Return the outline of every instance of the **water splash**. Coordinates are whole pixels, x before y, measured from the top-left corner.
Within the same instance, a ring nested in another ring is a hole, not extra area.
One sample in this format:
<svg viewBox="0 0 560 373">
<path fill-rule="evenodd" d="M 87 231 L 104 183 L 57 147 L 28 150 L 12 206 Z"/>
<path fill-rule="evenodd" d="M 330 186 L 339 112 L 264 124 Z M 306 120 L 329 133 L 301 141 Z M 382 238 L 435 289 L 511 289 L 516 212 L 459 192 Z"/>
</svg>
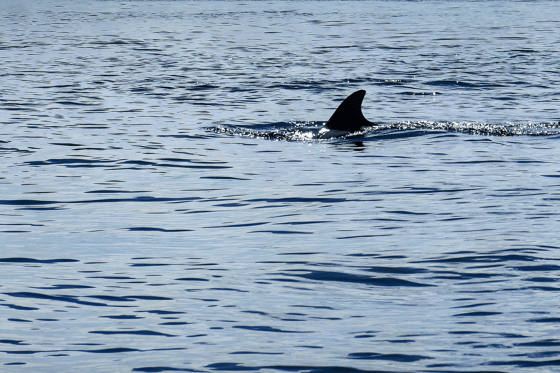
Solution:
<svg viewBox="0 0 560 373">
<path fill-rule="evenodd" d="M 325 136 L 324 130 L 324 122 L 308 121 L 310 122 L 282 122 L 249 126 L 221 125 L 204 128 L 206 131 L 233 136 L 276 141 L 299 141 L 310 142 L 331 141 L 335 139 L 348 139 L 361 138 L 374 140 L 398 132 L 420 131 L 424 133 L 443 132 L 456 132 L 474 135 L 491 136 L 549 136 L 560 135 L 560 122 L 540 123 L 499 123 L 495 124 L 475 122 L 464 122 L 406 121 L 380 125 L 373 127 L 363 128 L 363 130 L 355 133 L 337 132 L 331 136 Z"/>
</svg>

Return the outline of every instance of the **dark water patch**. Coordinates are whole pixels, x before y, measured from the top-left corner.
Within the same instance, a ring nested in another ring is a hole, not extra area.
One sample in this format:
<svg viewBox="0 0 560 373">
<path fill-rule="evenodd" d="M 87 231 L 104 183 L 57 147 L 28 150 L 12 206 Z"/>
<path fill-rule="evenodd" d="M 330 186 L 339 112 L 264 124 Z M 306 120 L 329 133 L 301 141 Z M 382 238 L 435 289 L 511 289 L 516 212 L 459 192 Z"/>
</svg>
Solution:
<svg viewBox="0 0 560 373">
<path fill-rule="evenodd" d="M 104 330 L 106 331 L 89 331 L 88 333 L 94 334 L 111 335 L 128 335 L 151 336 L 156 336 L 173 337 L 177 337 L 177 335 L 175 335 L 159 332 L 148 330 L 124 330 L 110 331 Z"/>
<path fill-rule="evenodd" d="M 435 273 L 445 273 L 436 275 L 429 277 L 432 279 L 459 280 L 485 279 L 496 277 L 512 277 L 513 275 L 506 274 L 502 273 L 464 273 L 452 271 L 443 271 Z"/>
<path fill-rule="evenodd" d="M 384 211 L 384 212 L 392 214 L 411 215 L 421 215 L 419 216 L 426 215 L 431 215 L 431 213 L 416 212 L 410 211 L 401 210 L 399 211 L 394 210 L 390 210 L 388 211 Z"/>
<path fill-rule="evenodd" d="M 73 289 L 82 289 L 95 288 L 94 286 L 84 285 L 71 285 L 61 284 L 63 285 L 57 284 L 59 285 L 54 285 L 39 287 L 31 287 L 29 288 L 35 289 L 52 290 Z"/>
<path fill-rule="evenodd" d="M 241 203 L 234 202 L 230 203 L 225 203 L 215 204 L 212 206 L 221 207 L 241 207 L 250 205 L 246 203 Z"/>
<path fill-rule="evenodd" d="M 244 366 L 243 364 L 227 362 L 223 363 L 215 363 L 204 366 L 212 370 L 223 371 L 249 371 L 270 370 L 274 370 L 286 372 L 325 373 L 387 373 L 391 371 L 371 370 L 364 370 L 350 367 L 334 366 L 312 366 L 290 365 L 279 365 L 257 366 Z"/>
<path fill-rule="evenodd" d="M 134 277 L 124 276 L 115 276 L 108 275 L 104 276 L 89 276 L 86 278 L 96 278 L 110 280 L 132 280 L 136 279 Z"/>
<path fill-rule="evenodd" d="M 524 281 L 542 283 L 555 283 L 559 281 L 559 280 L 555 278 L 543 277 L 532 277 L 534 278 L 530 278 L 524 279 Z"/>
<path fill-rule="evenodd" d="M 165 137 L 172 138 L 180 139 L 195 140 L 201 140 L 209 138 L 211 136 L 197 135 L 177 134 L 173 134 L 175 135 L 159 135 L 156 137 L 162 137 L 167 138 Z"/>
<path fill-rule="evenodd" d="M 24 153 L 28 154 L 36 152 L 35 151 L 27 149 L 11 148 L 5 147 L 1 147 L 0 145 L 0 154 L 20 153 Z"/>
<path fill-rule="evenodd" d="M 476 304 L 472 304 L 461 306 L 457 306 L 452 308 L 458 309 L 456 308 L 472 308 L 484 306 L 489 305 L 493 305 L 497 303 L 478 303 Z"/>
<path fill-rule="evenodd" d="M 127 298 L 138 300 L 148 300 L 153 301 L 151 300 L 161 301 L 170 300 L 174 300 L 173 298 L 167 297 L 157 296 L 137 295 L 133 295 L 131 296 L 127 296 Z"/>
<path fill-rule="evenodd" d="M 560 323 L 560 317 L 547 317 L 545 318 L 539 318 L 526 320 L 527 322 L 542 323 Z"/>
<path fill-rule="evenodd" d="M 202 281 L 206 282 L 210 280 L 203 278 L 186 277 L 184 278 L 178 278 L 174 280 L 179 281 Z"/>
<path fill-rule="evenodd" d="M 23 208 L 18 208 L 18 210 L 27 211 L 59 211 L 66 210 L 66 208 L 58 207 L 21 207 Z"/>
<path fill-rule="evenodd" d="M 19 345 L 29 345 L 29 343 L 26 343 L 20 340 L 1 339 L 0 339 L 0 343 L 6 344 Z"/>
<path fill-rule="evenodd" d="M 52 145 L 63 146 L 74 147 L 85 146 L 84 144 L 70 143 L 49 143 Z"/>
<path fill-rule="evenodd" d="M 203 228 L 210 228 L 208 229 L 215 228 L 231 228 L 248 227 L 264 225 L 269 224 L 265 222 L 261 222 L 263 223 L 255 223 L 235 224 L 222 225 L 214 226 L 208 226 Z M 240 206 L 244 206 L 248 204 L 239 204 Z M 219 206 L 224 206 L 222 205 L 216 205 Z"/>
<path fill-rule="evenodd" d="M 515 366 L 521 368 L 532 368 L 552 366 L 560 366 L 560 359 L 554 360 L 534 361 L 526 360 L 522 360 L 500 361 L 496 361 L 487 363 L 487 365 L 496 365 Z"/>
<path fill-rule="evenodd" d="M 454 193 L 474 191 L 481 190 L 481 188 L 455 188 L 451 189 L 447 188 L 444 189 L 438 188 L 412 187 L 398 187 L 393 190 L 380 190 L 366 191 L 360 192 L 357 194 L 370 195 L 388 195 L 411 194 L 425 194 L 448 193 Z M 362 158 L 369 158 L 372 156 L 359 157 Z M 406 211 L 402 211 L 402 213 L 406 213 Z"/>
<path fill-rule="evenodd" d="M 540 258 L 531 255 L 511 254 L 505 254 L 501 255 L 497 253 L 495 254 L 465 255 L 453 257 L 443 257 L 436 259 L 429 259 L 417 261 L 414 261 L 414 263 L 498 263 L 522 261 L 536 261 L 540 259 Z"/>
<path fill-rule="evenodd" d="M 315 202 L 324 203 L 338 203 L 350 201 L 345 198 L 314 198 L 310 197 L 306 198 L 302 197 L 291 197 L 289 198 L 267 198 L 251 199 L 246 202 L 255 202 L 278 203 L 311 203 Z"/>
<path fill-rule="evenodd" d="M 187 348 L 171 348 L 149 349 L 144 350 L 132 348 L 120 347 L 114 348 L 90 349 L 63 350 L 33 350 L 11 351 L 0 351 L 5 353 L 12 354 L 29 354 L 48 353 L 52 354 L 48 356 L 70 356 L 63 352 L 79 352 L 99 354 L 108 354 L 138 352 L 162 351 L 171 350 L 184 350 Z"/>
<path fill-rule="evenodd" d="M 265 312 L 259 311 L 249 310 L 245 310 L 247 311 L 240 311 L 244 313 L 256 314 L 264 316 L 268 316 L 269 314 Z"/>
<path fill-rule="evenodd" d="M 0 200 L 0 204 L 7 205 L 42 205 L 55 204 L 60 202 L 52 201 L 31 200 Z"/>
<path fill-rule="evenodd" d="M 1 304 L 0 302 L 0 306 L 2 306 L 17 310 L 24 311 L 30 311 L 39 310 L 39 308 L 34 307 L 30 307 L 22 306 L 11 304 Z"/>
<path fill-rule="evenodd" d="M 106 318 L 120 320 L 142 319 L 144 319 L 145 318 L 135 315 L 105 315 L 103 316 L 98 316 L 101 318 Z"/>
<path fill-rule="evenodd" d="M 89 103 L 73 101 L 55 101 L 54 103 L 66 106 L 91 106 L 100 105 L 97 103 Z"/>
<path fill-rule="evenodd" d="M 217 302 L 221 301 L 219 299 L 209 298 L 192 298 L 190 299 L 199 300 L 205 302 Z"/>
<path fill-rule="evenodd" d="M 303 308 L 308 308 L 326 310 L 331 310 L 335 311 L 337 309 L 327 306 L 321 306 L 303 305 L 293 305 L 290 307 Z"/>
<path fill-rule="evenodd" d="M 80 128 L 92 130 L 106 130 L 110 128 L 110 126 L 105 124 L 97 123 L 79 123 L 68 127 Z M 78 149 L 81 150 L 107 150 L 111 148 L 99 148 L 85 147 L 83 148 Z"/>
<path fill-rule="evenodd" d="M 0 350 L 0 352 L 2 352 L 8 354 L 28 355 L 31 355 L 41 353 L 46 353 L 59 352 L 59 350 L 54 351 L 50 351 L 32 350 L 28 350 L 8 351 L 4 351 Z"/>
<path fill-rule="evenodd" d="M 390 267 L 376 266 L 365 268 L 361 269 L 361 270 L 378 273 L 401 274 L 410 274 L 425 273 L 430 271 L 425 269 L 409 267 Z"/>
<path fill-rule="evenodd" d="M 280 273 L 280 275 L 294 277 L 300 277 L 315 281 L 329 281 L 342 282 L 355 283 L 378 286 L 394 286 L 417 287 L 435 286 L 430 284 L 425 284 L 390 277 L 383 278 L 366 276 L 362 275 L 357 275 L 340 272 L 322 271 L 307 271 L 307 273 Z M 292 270 L 300 272 L 306 270 Z"/>
<path fill-rule="evenodd" d="M 490 316 L 499 315 L 503 313 L 501 312 L 489 312 L 479 311 L 477 312 L 471 312 L 456 314 L 452 316 L 455 317 L 479 317 Z"/>
<path fill-rule="evenodd" d="M 517 343 L 514 345 L 518 346 L 529 347 L 559 347 L 560 345 L 560 340 L 556 339 L 547 339 L 545 340 L 536 341 L 530 342 Z"/>
<path fill-rule="evenodd" d="M 141 311 L 136 311 L 134 312 L 143 313 L 147 313 L 161 315 L 175 315 L 184 314 L 186 313 L 182 311 L 178 311 L 160 310 L 145 310 Z"/>
<path fill-rule="evenodd" d="M 339 320 L 343 320 L 342 318 L 336 317 L 325 317 L 311 316 L 310 319 L 326 320 L 333 321 Z M 295 320 L 298 321 L 305 321 L 303 320 Z"/>
<path fill-rule="evenodd" d="M 227 162 L 225 161 L 204 161 L 188 159 L 180 158 L 160 158 L 159 160 L 170 162 L 185 163 L 191 163 L 209 165 L 220 165 L 227 164 Z"/>
<path fill-rule="evenodd" d="M 5 103 L 1 105 L 1 106 L 3 110 L 13 111 L 18 112 L 36 112 L 40 110 L 32 106 L 37 106 L 32 104 L 14 103 Z"/>
<path fill-rule="evenodd" d="M 279 282 L 296 283 L 302 282 L 302 281 L 294 279 L 290 279 L 276 278 L 269 278 L 271 279 L 267 279 L 267 280 Z"/>
<path fill-rule="evenodd" d="M 365 353 L 359 352 L 361 353 L 352 353 L 348 354 L 348 358 L 352 359 L 373 360 L 385 360 L 397 362 L 401 362 L 408 363 L 423 360 L 430 359 L 434 358 L 420 355 L 391 354 L 371 353 Z"/>
<path fill-rule="evenodd" d="M 191 164 L 181 164 L 159 163 L 154 163 L 150 165 L 157 167 L 171 167 L 175 168 L 196 169 L 214 170 L 217 169 L 231 169 L 233 166 L 229 166 L 220 164 L 216 164 L 213 162 L 194 162 Z M 221 163 L 226 163 L 224 162 L 218 162 Z"/>
<path fill-rule="evenodd" d="M 515 354 L 510 356 L 515 357 L 517 358 L 520 357 L 524 357 L 532 359 L 538 359 L 554 357 L 560 355 L 560 351 L 541 351 L 539 352 L 534 352 L 522 354 Z"/>
<path fill-rule="evenodd" d="M 452 331 L 448 332 L 448 334 L 455 335 L 482 335 L 495 337 L 502 338 L 528 338 L 528 337 L 520 334 L 508 333 L 497 333 L 478 331 L 461 330 L 457 331 Z"/>
<path fill-rule="evenodd" d="M 484 160 L 476 159 L 478 160 L 460 161 L 447 162 L 445 163 L 452 164 L 477 164 L 496 163 L 505 163 L 505 161 L 503 160 Z"/>
<path fill-rule="evenodd" d="M 530 290 L 546 291 L 551 292 L 555 292 L 560 291 L 560 287 L 556 287 L 538 286 L 534 286 L 526 288 Z M 524 288 L 519 289 L 520 290 Z M 515 290 L 514 288 L 513 290 Z"/>
<path fill-rule="evenodd" d="M 377 257 L 381 256 L 381 254 L 357 253 L 353 253 L 351 254 L 347 254 L 344 256 L 357 257 L 366 257 L 370 258 L 373 257 Z"/>
<path fill-rule="evenodd" d="M 143 367 L 133 368 L 132 371 L 149 373 L 170 372 L 176 371 L 181 372 L 204 372 L 202 371 L 193 369 L 183 368 L 177 368 L 161 366 L 156 366 L 152 367 Z"/>
<path fill-rule="evenodd" d="M 548 264 L 542 264 L 544 265 L 526 266 L 521 266 L 513 267 L 517 270 L 522 271 L 532 272 L 535 271 L 541 272 L 539 271 L 546 272 L 552 272 L 560 270 L 560 266 L 556 265 Z"/>
<path fill-rule="evenodd" d="M 133 191 L 119 190 L 106 189 L 104 190 L 97 190 L 87 191 L 83 193 L 102 194 L 109 194 L 128 193 L 149 193 L 153 191 L 145 190 L 137 190 Z"/>
<path fill-rule="evenodd" d="M 22 226 L 39 227 L 43 227 L 46 225 L 42 224 L 26 224 L 22 223 L 8 224 L 4 224 L 0 223 L 0 226 Z"/>
<path fill-rule="evenodd" d="M 82 352 L 97 353 L 105 354 L 106 353 L 122 353 L 135 352 L 139 352 L 142 350 L 131 348 L 125 348 L 122 347 L 118 348 L 109 348 L 93 350 L 82 350 Z"/>
<path fill-rule="evenodd" d="M 53 296 L 39 293 L 29 292 L 12 292 L 10 293 L 3 293 L 3 294 L 14 297 L 33 299 L 51 300 L 53 301 L 73 303 L 82 305 L 93 306 L 98 306 L 105 307 L 109 304 L 104 303 L 85 301 L 80 300 L 78 297 L 69 295 L 61 295 Z"/>
<path fill-rule="evenodd" d="M 77 204 L 100 203 L 127 202 L 162 202 L 179 203 L 199 200 L 202 198 L 196 197 L 172 198 L 166 198 L 147 196 L 140 196 L 133 198 L 112 198 L 93 200 L 62 201 L 36 200 L 27 199 L 15 200 L 0 200 L 0 205 L 30 206 L 39 205 L 62 204 Z"/>
<path fill-rule="evenodd" d="M 90 42 L 90 44 L 97 46 L 121 45 L 136 44 L 142 43 L 139 41 L 135 40 L 131 40 L 127 41 L 122 39 L 114 39 L 112 40 L 99 40 Z"/>
<path fill-rule="evenodd" d="M 199 91 L 212 90 L 216 89 L 221 88 L 220 86 L 209 84 L 197 84 L 189 87 L 188 89 L 192 91 Z"/>
<path fill-rule="evenodd" d="M 302 256 L 312 255 L 316 255 L 325 254 L 325 252 L 286 252 L 284 253 L 279 253 L 276 255 L 280 255 L 299 256 L 304 255 Z"/>
<path fill-rule="evenodd" d="M 74 84 L 60 84 L 48 85 L 38 86 L 37 88 L 45 89 L 56 88 L 58 89 L 63 88 L 75 88 L 80 87 L 80 84 L 76 83 L 72 83 Z"/>
<path fill-rule="evenodd" d="M 168 233 L 183 232 L 187 232 L 194 231 L 191 229 L 169 229 L 150 227 L 131 227 L 129 228 L 122 228 L 122 229 L 130 231 L 142 231 L 163 232 Z"/>
<path fill-rule="evenodd" d="M 130 165 L 148 167 L 167 167 L 191 169 L 229 169 L 232 167 L 223 164 L 227 162 L 209 162 L 189 161 L 189 164 L 163 163 L 140 160 L 104 160 L 73 158 L 62 158 L 60 159 L 49 159 L 45 161 L 30 161 L 22 163 L 23 165 L 34 166 L 41 166 L 54 165 L 63 166 L 69 168 L 102 168 L 102 167 L 110 169 L 126 169 L 125 165 Z M 77 146 L 83 146 L 79 144 L 58 144 L 56 145 Z M 141 169 L 137 167 L 132 167 L 132 169 Z M 154 147 L 148 147 L 148 149 L 152 149 Z"/>
<path fill-rule="evenodd" d="M 391 343 L 396 344 L 400 344 L 413 343 L 417 341 L 410 339 L 399 339 L 397 340 L 387 340 L 385 341 Z"/>
<path fill-rule="evenodd" d="M 316 221 L 297 221 L 291 222 L 277 223 L 274 225 L 302 225 L 317 224 L 332 223 L 335 221 L 329 220 L 320 220 Z"/>
<path fill-rule="evenodd" d="M 252 179 L 250 179 L 237 177 L 231 176 L 203 176 L 199 178 L 202 179 L 221 180 L 233 180 L 248 181 Z"/>
<path fill-rule="evenodd" d="M 284 355 L 284 353 L 282 352 L 267 352 L 249 351 L 235 351 L 237 352 L 232 352 L 228 354 L 235 355 Z"/>
<path fill-rule="evenodd" d="M 173 300 L 173 298 L 154 296 L 119 296 L 99 295 L 90 295 L 86 298 L 90 298 L 114 302 L 133 302 L 137 300 Z"/>
<path fill-rule="evenodd" d="M 63 159 L 49 159 L 45 161 L 33 161 L 23 162 L 22 165 L 35 166 L 58 165 L 63 165 L 67 167 L 106 167 L 110 164 L 114 163 L 116 161 L 104 160 L 87 159 L 69 158 Z"/>
<path fill-rule="evenodd" d="M 278 230 L 258 230 L 254 231 L 251 231 L 247 233 L 268 233 L 282 235 L 295 235 L 300 234 L 304 235 L 315 234 L 312 232 L 298 231 Z"/>
<path fill-rule="evenodd" d="M 504 87 L 504 85 L 499 83 L 490 83 L 485 81 L 473 82 L 469 82 L 457 80 L 436 80 L 432 81 L 424 82 L 422 84 L 433 86 L 437 86 L 453 88 L 461 88 L 480 89 L 478 90 L 497 88 Z"/>
<path fill-rule="evenodd" d="M 285 330 L 272 327 L 268 326 L 247 326 L 235 325 L 237 326 L 233 326 L 233 328 L 240 329 L 255 331 L 271 332 L 278 333 L 313 333 L 310 331 L 301 331 Z"/>
<path fill-rule="evenodd" d="M 72 263 L 79 262 L 79 260 L 75 259 L 39 259 L 20 257 L 15 257 L 11 258 L 0 258 L 0 263 L 34 263 L 47 264 L 68 263 Z"/>
<path fill-rule="evenodd" d="M 224 291 L 231 291 L 243 293 L 248 293 L 249 291 L 237 289 L 231 288 L 210 288 L 207 290 Z"/>
</svg>

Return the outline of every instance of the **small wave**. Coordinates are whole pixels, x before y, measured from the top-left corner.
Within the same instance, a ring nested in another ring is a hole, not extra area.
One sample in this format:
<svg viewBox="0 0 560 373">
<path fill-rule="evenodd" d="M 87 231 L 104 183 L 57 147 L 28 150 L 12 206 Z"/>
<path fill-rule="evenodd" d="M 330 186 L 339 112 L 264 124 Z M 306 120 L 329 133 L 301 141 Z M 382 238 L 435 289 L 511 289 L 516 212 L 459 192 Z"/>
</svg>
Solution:
<svg viewBox="0 0 560 373">
<path fill-rule="evenodd" d="M 361 131 L 353 133 L 339 132 L 340 136 L 326 137 L 321 131 L 324 127 L 324 122 L 309 121 L 311 122 L 282 122 L 249 126 L 221 125 L 203 128 L 209 132 L 213 132 L 217 134 L 275 141 L 294 141 L 315 142 L 361 138 L 374 140 L 381 139 L 417 136 L 436 131 L 441 132 L 455 132 L 474 135 L 497 136 L 545 136 L 560 135 L 560 122 L 538 123 L 504 123 L 492 124 L 476 122 L 466 122 L 406 121 L 387 124 L 382 124 L 372 127 L 365 128 Z"/>
<path fill-rule="evenodd" d="M 476 135 L 503 136 L 547 136 L 560 134 L 560 122 L 548 123 L 511 123 L 491 124 L 476 122 L 442 122 L 420 121 L 418 122 L 399 122 L 384 126 L 384 125 L 377 127 L 380 130 L 388 129 L 395 130 L 421 130 L 430 131 L 457 132 Z"/>
<path fill-rule="evenodd" d="M 210 132 L 222 134 L 250 138 L 277 141 L 312 141 L 318 139 L 318 132 L 324 125 L 320 122 L 280 122 L 276 123 L 252 126 L 239 126 L 221 125 L 203 128 Z"/>
</svg>

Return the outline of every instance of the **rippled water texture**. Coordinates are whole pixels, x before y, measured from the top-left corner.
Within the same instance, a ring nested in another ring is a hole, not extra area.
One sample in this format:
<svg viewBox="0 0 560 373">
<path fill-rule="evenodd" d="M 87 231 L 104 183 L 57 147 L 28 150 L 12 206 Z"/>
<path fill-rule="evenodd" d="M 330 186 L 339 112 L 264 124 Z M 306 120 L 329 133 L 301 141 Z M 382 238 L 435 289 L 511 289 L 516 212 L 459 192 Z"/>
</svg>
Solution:
<svg viewBox="0 0 560 373">
<path fill-rule="evenodd" d="M 0 5 L 0 372 L 199 372 L 226 371 L 297 372 L 556 372 L 560 363 L 559 237 L 560 165 L 559 139 L 560 35 L 558 2 L 367 2 L 7 1 Z M 333 140 L 313 137 L 343 99 L 358 88 L 367 90 L 363 112 L 377 127 Z"/>
</svg>

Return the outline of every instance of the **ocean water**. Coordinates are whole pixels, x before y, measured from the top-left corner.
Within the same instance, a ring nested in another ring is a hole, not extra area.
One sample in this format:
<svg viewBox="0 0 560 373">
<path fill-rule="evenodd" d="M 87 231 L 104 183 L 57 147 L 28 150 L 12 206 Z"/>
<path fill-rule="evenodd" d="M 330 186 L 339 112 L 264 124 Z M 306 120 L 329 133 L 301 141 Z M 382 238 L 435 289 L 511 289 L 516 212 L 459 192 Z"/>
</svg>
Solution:
<svg viewBox="0 0 560 373">
<path fill-rule="evenodd" d="M 301 1 L 6 1 L 0 5 L 0 372 L 204 372 L 225 371 L 292 372 L 560 372 L 560 124 L 560 23 L 558 2 L 398 1 L 315 2 Z M 347 95 L 365 88 L 364 116 L 379 125 L 348 137 L 320 140 L 314 135 Z"/>
</svg>

